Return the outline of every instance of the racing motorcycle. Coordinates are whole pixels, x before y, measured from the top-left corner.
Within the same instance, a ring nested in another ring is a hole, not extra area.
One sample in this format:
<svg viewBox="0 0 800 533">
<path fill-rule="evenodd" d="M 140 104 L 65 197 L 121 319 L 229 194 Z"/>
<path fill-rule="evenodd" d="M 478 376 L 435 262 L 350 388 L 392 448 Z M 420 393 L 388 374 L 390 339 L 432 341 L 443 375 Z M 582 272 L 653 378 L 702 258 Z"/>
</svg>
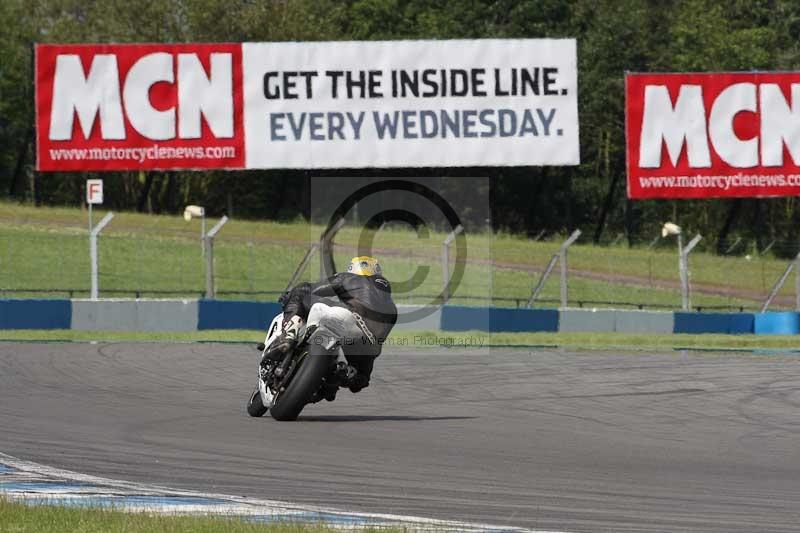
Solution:
<svg viewBox="0 0 800 533">
<path fill-rule="evenodd" d="M 256 347 L 261 353 L 258 369 L 258 382 L 247 404 L 247 413 L 253 417 L 261 417 L 268 412 L 276 421 L 294 421 L 306 405 L 324 400 L 333 401 L 339 388 L 342 369 L 345 364 L 338 361 L 338 350 L 329 355 L 321 355 L 309 356 L 308 343 L 315 327 L 301 329 L 295 348 L 284 355 L 278 354 L 272 346 L 278 338 L 282 330 L 283 314 L 278 314 L 271 322 L 264 342 Z"/>
</svg>

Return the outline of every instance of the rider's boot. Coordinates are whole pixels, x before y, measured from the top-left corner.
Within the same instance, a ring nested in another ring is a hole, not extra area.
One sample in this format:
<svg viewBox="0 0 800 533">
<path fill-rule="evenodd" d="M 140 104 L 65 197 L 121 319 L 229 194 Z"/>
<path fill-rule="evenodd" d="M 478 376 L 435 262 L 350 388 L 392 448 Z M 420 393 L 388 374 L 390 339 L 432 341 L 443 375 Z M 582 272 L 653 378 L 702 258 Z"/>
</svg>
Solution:
<svg viewBox="0 0 800 533">
<path fill-rule="evenodd" d="M 365 374 L 357 374 L 348 387 L 352 393 L 358 393 L 364 388 L 369 387 L 369 376 L 363 375 Z"/>
<path fill-rule="evenodd" d="M 369 376 L 359 373 L 356 368 L 344 362 L 338 362 L 334 373 L 338 380 L 338 384 L 340 387 L 349 388 L 351 392 L 356 393 L 369 385 Z"/>
<path fill-rule="evenodd" d="M 284 321 L 282 332 L 275 342 L 275 346 L 269 351 L 281 356 L 292 350 L 296 346 L 299 339 L 299 333 L 303 323 L 301 316 L 293 315 L 292 317 Z"/>
<path fill-rule="evenodd" d="M 336 397 L 338 391 L 338 387 L 335 385 L 326 385 L 323 391 L 323 396 L 325 400 L 330 401 L 334 401 Z"/>
<path fill-rule="evenodd" d="M 336 367 L 334 371 L 334 375 L 336 376 L 337 382 L 341 387 L 348 387 L 350 382 L 354 379 L 357 374 L 357 370 L 353 367 L 342 361 L 336 363 Z"/>
</svg>

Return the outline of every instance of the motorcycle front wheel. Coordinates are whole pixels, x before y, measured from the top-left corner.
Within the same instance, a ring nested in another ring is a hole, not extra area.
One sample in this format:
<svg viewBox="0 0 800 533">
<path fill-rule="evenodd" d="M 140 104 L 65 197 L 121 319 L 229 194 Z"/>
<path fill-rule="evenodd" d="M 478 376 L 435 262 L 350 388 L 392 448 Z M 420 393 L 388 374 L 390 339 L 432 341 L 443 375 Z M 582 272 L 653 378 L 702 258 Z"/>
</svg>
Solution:
<svg viewBox="0 0 800 533">
<path fill-rule="evenodd" d="M 254 417 L 260 417 L 264 415 L 267 411 L 268 407 L 264 405 L 260 392 L 258 383 L 257 384 L 247 404 L 247 412 L 249 416 Z"/>
</svg>

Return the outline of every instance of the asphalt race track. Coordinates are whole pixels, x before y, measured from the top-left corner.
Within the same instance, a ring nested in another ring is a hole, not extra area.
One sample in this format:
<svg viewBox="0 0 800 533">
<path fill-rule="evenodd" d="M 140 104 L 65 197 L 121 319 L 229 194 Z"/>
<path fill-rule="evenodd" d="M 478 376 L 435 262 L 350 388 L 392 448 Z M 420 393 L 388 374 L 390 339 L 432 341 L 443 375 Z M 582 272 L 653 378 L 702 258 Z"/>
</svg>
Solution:
<svg viewBox="0 0 800 533">
<path fill-rule="evenodd" d="M 107 477 L 183 488 L 316 504 L 352 510 L 382 512 L 565 531 L 798 531 L 800 527 L 800 356 L 669 352 L 658 353 L 576 352 L 557 350 L 476 350 L 433 348 L 423 352 L 404 349 L 388 351 L 379 359 L 373 385 L 356 396 L 346 391 L 334 402 L 309 406 L 298 423 L 248 418 L 243 408 L 252 386 L 257 353 L 250 346 L 226 344 L 71 344 L 0 343 L 0 452 L 47 465 Z"/>
</svg>

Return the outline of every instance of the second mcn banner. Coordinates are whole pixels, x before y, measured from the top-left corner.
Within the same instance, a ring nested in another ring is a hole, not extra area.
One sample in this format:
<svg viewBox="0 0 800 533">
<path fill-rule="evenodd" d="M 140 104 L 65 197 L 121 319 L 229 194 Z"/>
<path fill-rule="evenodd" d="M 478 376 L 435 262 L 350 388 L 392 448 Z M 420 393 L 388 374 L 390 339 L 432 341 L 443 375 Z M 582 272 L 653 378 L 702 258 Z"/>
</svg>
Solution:
<svg viewBox="0 0 800 533">
<path fill-rule="evenodd" d="M 233 169 L 575 165 L 579 163 L 576 46 L 575 39 L 482 40 L 212 44 L 36 45 L 37 168 L 43 171 L 224 168 Z"/>
<path fill-rule="evenodd" d="M 626 112 L 628 196 L 635 199 L 667 198 L 764 197 L 800 195 L 800 73 L 755 73 L 627 74 L 626 79 Z"/>
</svg>

